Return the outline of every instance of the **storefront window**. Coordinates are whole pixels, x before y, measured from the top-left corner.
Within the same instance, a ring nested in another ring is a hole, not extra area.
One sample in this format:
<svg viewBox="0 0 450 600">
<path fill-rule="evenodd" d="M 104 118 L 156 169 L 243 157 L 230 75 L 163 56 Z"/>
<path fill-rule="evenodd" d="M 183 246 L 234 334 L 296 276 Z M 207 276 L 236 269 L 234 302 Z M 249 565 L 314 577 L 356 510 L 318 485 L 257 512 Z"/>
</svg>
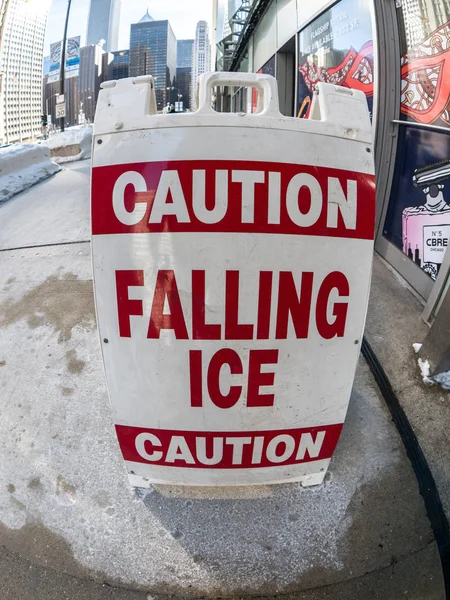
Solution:
<svg viewBox="0 0 450 600">
<path fill-rule="evenodd" d="M 266 74 L 275 77 L 275 56 L 274 54 L 258 71 L 258 73 Z"/>
<path fill-rule="evenodd" d="M 275 55 L 273 55 L 256 73 L 270 75 L 274 77 L 276 76 L 276 69 L 275 65 L 276 65 Z M 256 112 L 257 104 L 257 91 L 254 87 L 252 90 L 252 113 Z"/>
<path fill-rule="evenodd" d="M 342 0 L 317 18 L 299 33 L 297 117 L 307 117 L 310 111 L 312 95 L 317 82 L 326 82 L 363 91 L 367 96 L 370 112 L 372 113 L 374 82 L 373 40 L 369 0 Z"/>
<path fill-rule="evenodd" d="M 450 9 L 446 0 L 437 0 L 432 2 L 403 2 L 397 11 L 401 51 L 401 91 L 399 118 L 425 127 L 399 126 L 397 154 L 393 183 L 383 234 L 431 277 L 436 279 L 450 237 L 450 115 L 449 111 L 450 91 Z"/>
</svg>

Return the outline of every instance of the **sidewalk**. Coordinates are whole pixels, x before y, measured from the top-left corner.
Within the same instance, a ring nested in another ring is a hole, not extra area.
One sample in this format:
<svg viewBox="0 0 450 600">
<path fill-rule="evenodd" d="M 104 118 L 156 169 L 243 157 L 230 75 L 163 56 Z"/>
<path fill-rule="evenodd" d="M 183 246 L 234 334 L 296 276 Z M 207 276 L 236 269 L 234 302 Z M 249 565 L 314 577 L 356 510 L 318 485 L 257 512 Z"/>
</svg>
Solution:
<svg viewBox="0 0 450 600">
<path fill-rule="evenodd" d="M 448 520 L 450 516 L 450 393 L 439 386 L 428 387 L 423 383 L 412 344 L 416 342 L 423 342 L 429 330 L 428 326 L 419 318 L 424 308 L 403 280 L 380 258 L 376 258 L 374 262 L 373 281 L 366 328 L 366 336 L 383 367 L 414 430 L 433 474 Z"/>
<path fill-rule="evenodd" d="M 0 361 L 0 456 L 2 460 L 2 484 L 0 488 L 0 546 L 7 548 L 0 559 L 0 572 L 6 580 L 0 587 L 0 597 L 57 600 L 63 598 L 93 600 L 146 598 L 146 594 L 100 587 L 104 583 L 157 595 L 231 597 L 285 595 L 285 599 L 320 600 L 331 599 L 444 600 L 440 560 L 415 477 L 401 441 L 367 365 L 360 360 L 345 428 L 323 486 L 303 488 L 298 484 L 215 490 L 162 487 L 148 491 L 131 491 L 113 430 L 94 317 L 89 244 L 83 242 L 88 222 L 88 173 L 80 169 L 60 174 L 0 207 L 0 220 L 7 214 L 6 233 L 0 233 L 0 334 L 2 341 Z M 376 277 L 369 326 L 369 341 L 379 303 L 397 300 L 393 292 L 379 290 Z M 79 178 L 77 190 L 64 192 L 65 179 Z M 8 559 L 31 565 L 30 570 L 9 568 Z M 64 223 L 63 233 L 51 227 L 51 222 Z M 16 591 L 27 585 L 34 595 Z M 14 584 L 16 570 L 24 577 Z M 405 378 L 403 391 L 412 385 Z M 30 245 L 41 247 L 14 249 Z"/>
</svg>

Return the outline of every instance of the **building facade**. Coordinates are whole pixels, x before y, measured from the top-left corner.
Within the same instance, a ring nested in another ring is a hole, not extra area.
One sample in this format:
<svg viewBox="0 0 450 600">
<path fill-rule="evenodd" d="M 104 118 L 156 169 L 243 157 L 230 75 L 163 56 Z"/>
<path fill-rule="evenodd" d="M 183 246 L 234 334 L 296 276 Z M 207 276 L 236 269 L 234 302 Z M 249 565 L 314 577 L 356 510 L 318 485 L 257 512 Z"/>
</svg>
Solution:
<svg viewBox="0 0 450 600">
<path fill-rule="evenodd" d="M 112 53 L 112 59 L 108 67 L 108 75 L 107 79 L 112 80 L 116 80 L 129 77 L 130 55 L 130 50 L 120 50 Z"/>
<path fill-rule="evenodd" d="M 114 58 L 113 53 L 108 52 L 104 52 L 102 55 L 102 81 L 106 81 L 112 79 L 110 75 L 110 66 Z"/>
<path fill-rule="evenodd" d="M 97 100 L 101 82 L 104 80 L 103 73 L 102 57 L 104 53 L 101 47 L 97 45 L 88 45 L 80 49 L 80 63 L 78 89 L 79 93 L 79 121 L 83 122 L 85 119 L 92 122 L 94 118 Z"/>
<path fill-rule="evenodd" d="M 173 103 L 177 99 L 183 103 L 183 109 L 187 110 L 191 108 L 190 102 L 192 79 L 192 67 L 177 67 L 176 74 L 176 87 L 178 96 L 174 95 L 172 99 Z"/>
<path fill-rule="evenodd" d="M 182 102 L 184 110 L 190 109 L 191 105 L 192 83 L 193 54 L 194 44 L 194 40 L 192 39 L 177 40 L 177 59 L 176 82 L 177 95 L 175 99 Z"/>
<path fill-rule="evenodd" d="M 188 67 L 192 68 L 193 52 L 194 40 L 192 39 L 177 40 L 177 62 L 176 64 L 177 68 L 183 68 Z"/>
<path fill-rule="evenodd" d="M 176 74 L 177 44 L 175 36 L 168 20 L 155 21 L 147 12 L 138 23 L 130 25 L 130 53 L 129 76 L 134 77 L 151 74 L 155 79 L 155 86 L 157 106 L 160 111 L 167 104 L 171 90 L 174 84 Z"/>
<path fill-rule="evenodd" d="M 87 34 L 86 42 L 87 46 L 94 45 L 100 45 L 106 51 L 116 51 L 118 48 L 119 28 L 120 20 L 121 0 L 90 0 Z"/>
<path fill-rule="evenodd" d="M 46 56 L 43 60 L 43 76 L 47 75 L 48 74 L 50 70 L 51 58 L 50 56 Z"/>
<path fill-rule="evenodd" d="M 66 113 L 64 122 L 66 127 L 79 124 L 80 114 L 80 104 L 79 81 L 79 76 L 65 79 L 65 111 Z M 56 100 L 60 93 L 60 81 L 52 82 L 48 82 L 48 74 L 43 79 L 42 113 L 48 115 L 49 121 L 58 128 L 60 127 L 61 119 L 56 119 L 55 115 L 56 109 Z"/>
<path fill-rule="evenodd" d="M 340 0 L 332 4 L 323 0 L 310 4 L 287 0 L 240 0 L 240 6 L 235 5 L 228 15 L 232 35 L 240 28 L 240 34 L 229 47 L 226 70 L 270 74 L 277 78 L 281 112 L 289 117 L 308 118 L 316 82 L 325 81 L 364 92 L 373 124 L 377 181 L 377 216 L 375 249 L 412 287 L 425 304 L 423 319 L 431 323 L 439 310 L 450 279 L 450 194 L 450 4 L 447 0 L 404 0 L 386 4 L 383 0 Z M 251 89 L 242 88 L 233 95 L 229 89 L 217 92 L 216 109 L 252 112 L 256 108 L 255 96 Z"/>
<path fill-rule="evenodd" d="M 31 139 L 40 133 L 41 125 L 43 55 L 45 32 L 49 4 L 47 0 L 0 0 L 0 144 L 19 142 Z"/>
<path fill-rule="evenodd" d="M 193 50 L 192 82 L 191 86 L 190 103 L 191 109 L 196 110 L 196 88 L 198 77 L 202 74 L 211 70 L 211 47 L 209 37 L 209 31 L 207 21 L 199 21 L 197 24 Z"/>
<path fill-rule="evenodd" d="M 5 20 L 7 7 L 9 3 L 9 0 L 0 0 L 0 49 L 1 47 L 4 30 Z"/>
</svg>

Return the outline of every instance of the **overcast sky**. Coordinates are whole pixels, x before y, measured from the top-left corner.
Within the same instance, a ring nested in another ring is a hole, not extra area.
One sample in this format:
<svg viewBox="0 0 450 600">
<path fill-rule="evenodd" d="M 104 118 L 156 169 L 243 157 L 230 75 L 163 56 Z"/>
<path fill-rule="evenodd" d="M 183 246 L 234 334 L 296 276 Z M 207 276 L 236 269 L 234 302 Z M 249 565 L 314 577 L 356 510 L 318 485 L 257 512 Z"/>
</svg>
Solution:
<svg viewBox="0 0 450 600">
<path fill-rule="evenodd" d="M 211 28 L 212 16 L 212 0 L 122 0 L 119 39 L 119 49 L 129 48 L 129 40 L 130 24 L 139 21 L 148 8 L 150 15 L 156 20 L 168 18 L 177 39 L 195 38 L 195 26 L 199 20 L 206 20 Z M 47 24 L 47 32 L 45 46 L 45 56 L 50 55 L 49 44 L 63 38 L 64 23 L 68 0 L 52 0 L 52 3 Z M 72 0 L 70 17 L 68 29 L 68 36 L 81 35 L 81 45 L 85 44 L 89 6 L 90 0 Z"/>
</svg>

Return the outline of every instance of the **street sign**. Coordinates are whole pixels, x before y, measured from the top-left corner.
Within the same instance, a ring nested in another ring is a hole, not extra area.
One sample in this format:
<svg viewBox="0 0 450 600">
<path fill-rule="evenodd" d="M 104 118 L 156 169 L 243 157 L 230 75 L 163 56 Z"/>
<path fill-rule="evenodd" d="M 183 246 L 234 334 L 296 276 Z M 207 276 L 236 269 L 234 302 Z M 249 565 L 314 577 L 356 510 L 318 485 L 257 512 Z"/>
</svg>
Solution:
<svg viewBox="0 0 450 600">
<path fill-rule="evenodd" d="M 65 103 L 59 104 L 57 103 L 55 106 L 55 117 L 56 119 L 63 118 L 66 116 L 65 109 Z"/>
<path fill-rule="evenodd" d="M 198 485 L 248 485 L 298 481 L 305 485 L 321 484 L 339 437 L 346 413 L 362 339 L 370 283 L 375 217 L 375 194 L 371 126 L 364 93 L 319 83 L 309 120 L 289 118 L 279 114 L 276 80 L 263 74 L 203 74 L 199 84 L 199 110 L 173 119 L 157 114 L 151 76 L 103 83 L 96 112 L 92 180 L 92 248 L 97 316 L 107 382 L 118 440 L 132 485 L 148 487 L 151 483 Z M 218 114 L 210 106 L 211 89 L 216 86 L 256 87 L 260 95 L 255 115 Z"/>
<path fill-rule="evenodd" d="M 65 95 L 63 94 L 58 94 L 56 98 L 56 104 L 63 104 L 65 101 Z"/>
</svg>

